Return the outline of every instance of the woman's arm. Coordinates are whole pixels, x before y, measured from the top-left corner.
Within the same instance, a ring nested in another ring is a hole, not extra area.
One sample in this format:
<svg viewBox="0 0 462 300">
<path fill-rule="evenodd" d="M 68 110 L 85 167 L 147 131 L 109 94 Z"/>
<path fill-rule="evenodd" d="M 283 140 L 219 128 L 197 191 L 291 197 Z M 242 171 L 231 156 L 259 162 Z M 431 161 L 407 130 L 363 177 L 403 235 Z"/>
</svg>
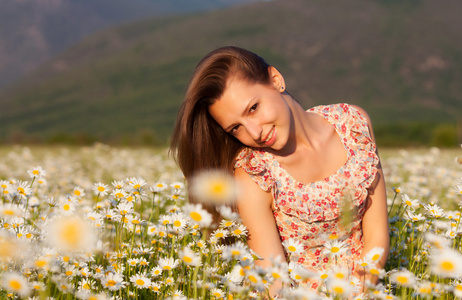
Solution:
<svg viewBox="0 0 462 300">
<path fill-rule="evenodd" d="M 366 205 L 366 210 L 362 220 L 363 242 L 364 247 L 361 256 L 362 257 L 375 247 L 380 247 L 385 250 L 377 266 L 383 268 L 386 262 L 389 250 L 389 231 L 388 224 L 387 203 L 385 183 L 383 174 L 380 162 L 377 166 L 378 170 L 374 181 L 368 191 L 368 195 Z M 366 119 L 369 125 L 369 131 L 373 141 L 375 142 L 373 131 L 370 118 L 364 110 L 354 105 Z"/>
<path fill-rule="evenodd" d="M 266 192 L 259 187 L 242 168 L 235 169 L 235 177 L 238 182 L 240 190 L 240 195 L 237 201 L 237 207 L 243 223 L 248 229 L 248 236 L 247 241 L 250 248 L 263 258 L 263 260 L 254 261 L 256 265 L 266 268 L 271 266 L 270 258 L 280 256 L 284 261 L 285 257 L 283 247 L 280 239 L 279 232 L 273 214 L 272 207 L 273 197 L 271 192 Z M 281 282 L 275 282 L 270 288 L 270 293 L 273 297 L 281 286 Z"/>
</svg>

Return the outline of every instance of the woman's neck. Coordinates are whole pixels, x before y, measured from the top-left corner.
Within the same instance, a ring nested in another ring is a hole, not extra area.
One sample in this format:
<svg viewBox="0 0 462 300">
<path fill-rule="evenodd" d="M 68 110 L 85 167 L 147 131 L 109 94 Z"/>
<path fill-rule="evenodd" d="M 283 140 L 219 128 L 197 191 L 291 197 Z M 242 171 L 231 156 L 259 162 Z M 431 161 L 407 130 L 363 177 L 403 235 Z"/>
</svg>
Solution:
<svg viewBox="0 0 462 300">
<path fill-rule="evenodd" d="M 290 132 L 288 141 L 286 146 L 275 154 L 281 156 L 287 156 L 292 154 L 301 148 L 306 149 L 313 149 L 313 143 L 316 136 L 317 129 L 317 124 L 313 121 L 311 117 L 312 115 L 306 111 L 305 112 L 304 108 L 292 97 L 288 93 L 284 94 L 284 98 L 291 111 L 291 117 Z"/>
</svg>

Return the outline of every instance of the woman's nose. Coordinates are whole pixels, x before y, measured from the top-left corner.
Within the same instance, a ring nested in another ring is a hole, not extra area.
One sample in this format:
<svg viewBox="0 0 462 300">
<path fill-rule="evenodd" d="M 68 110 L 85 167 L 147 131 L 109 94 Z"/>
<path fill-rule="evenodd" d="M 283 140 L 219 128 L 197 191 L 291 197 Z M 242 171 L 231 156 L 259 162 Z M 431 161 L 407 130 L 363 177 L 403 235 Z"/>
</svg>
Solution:
<svg viewBox="0 0 462 300">
<path fill-rule="evenodd" d="M 261 138 L 262 131 L 262 127 L 257 122 L 251 121 L 247 123 L 247 130 L 250 136 L 256 141 L 260 141 L 262 137 Z"/>
</svg>

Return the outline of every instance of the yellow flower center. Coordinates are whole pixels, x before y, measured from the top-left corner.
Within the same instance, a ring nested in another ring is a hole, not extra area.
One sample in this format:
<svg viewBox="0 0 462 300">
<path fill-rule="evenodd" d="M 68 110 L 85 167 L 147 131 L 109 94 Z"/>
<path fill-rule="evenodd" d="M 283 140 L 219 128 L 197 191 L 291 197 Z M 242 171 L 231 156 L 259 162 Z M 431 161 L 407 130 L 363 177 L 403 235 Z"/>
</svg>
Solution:
<svg viewBox="0 0 462 300">
<path fill-rule="evenodd" d="M 8 215 L 12 216 L 14 215 L 14 211 L 10 209 L 5 209 L 3 212 L 4 215 Z"/>
<path fill-rule="evenodd" d="M 39 171 L 37 170 L 33 170 L 32 174 L 33 173 L 35 175 L 39 175 Z"/>
<path fill-rule="evenodd" d="M 20 281 L 16 280 L 15 281 L 14 279 L 9 282 L 10 287 L 14 290 L 20 290 L 22 286 Z"/>
<path fill-rule="evenodd" d="M 280 274 L 275 272 L 272 273 L 273 278 L 277 279 L 280 278 L 281 278 Z"/>
<path fill-rule="evenodd" d="M 66 270 L 65 275 L 69 276 L 73 274 L 73 272 L 71 271 L 67 271 Z"/>
<path fill-rule="evenodd" d="M 454 268 L 455 267 L 453 263 L 449 261 L 445 261 L 441 263 L 441 266 L 443 270 L 448 271 L 452 271 Z"/>
<path fill-rule="evenodd" d="M 202 220 L 202 216 L 198 213 L 196 212 L 192 212 L 191 211 L 190 216 L 194 221 L 198 222 Z"/>
<path fill-rule="evenodd" d="M 181 227 L 182 224 L 181 221 L 177 220 L 175 221 L 173 222 L 175 223 L 173 223 L 175 227 Z"/>
<path fill-rule="evenodd" d="M 97 190 L 100 192 L 104 192 L 105 190 L 106 189 L 102 186 L 98 186 Z"/>
<path fill-rule="evenodd" d="M 46 265 L 46 261 L 44 260 L 37 260 L 35 263 L 36 266 L 40 268 L 45 266 Z"/>
<path fill-rule="evenodd" d="M 257 278 L 255 276 L 251 275 L 248 277 L 251 282 L 256 283 L 258 282 Z"/>
<path fill-rule="evenodd" d="M 243 232 L 239 229 L 235 229 L 237 230 L 234 230 L 234 234 L 237 235 L 239 235 Z"/>
<path fill-rule="evenodd" d="M 145 283 L 142 279 L 137 279 L 136 282 L 137 285 L 143 286 Z"/>
<path fill-rule="evenodd" d="M 322 279 L 327 279 L 328 278 L 328 274 L 323 274 L 319 277 Z"/>
<path fill-rule="evenodd" d="M 396 279 L 399 284 L 405 284 L 409 282 L 408 278 L 405 276 L 397 276 L 397 278 Z"/>
<path fill-rule="evenodd" d="M 108 280 L 107 285 L 111 286 L 115 286 L 116 284 L 117 283 L 113 280 Z"/>
<path fill-rule="evenodd" d="M 375 254 L 372 258 L 373 261 L 375 261 L 379 259 L 380 257 L 380 255 L 379 254 Z"/>
<path fill-rule="evenodd" d="M 74 193 L 76 196 L 80 196 L 81 194 L 82 193 L 78 190 L 75 190 Z"/>
<path fill-rule="evenodd" d="M 64 210 L 66 211 L 70 210 L 71 206 L 69 204 L 65 204 L 63 207 Z"/>
<path fill-rule="evenodd" d="M 333 253 L 337 253 L 340 249 L 341 248 L 335 246 L 331 248 L 331 252 Z"/>
<path fill-rule="evenodd" d="M 295 252 L 296 251 L 296 247 L 292 245 L 288 247 L 288 250 L 291 252 Z"/>
<path fill-rule="evenodd" d="M 374 275 L 379 275 L 380 273 L 378 269 L 372 269 L 371 268 L 370 273 Z"/>
<path fill-rule="evenodd" d="M 337 287 L 333 287 L 335 288 L 333 289 L 335 293 L 339 294 L 343 294 L 344 293 L 344 289 L 342 287 L 338 286 L 335 286 Z"/>
</svg>

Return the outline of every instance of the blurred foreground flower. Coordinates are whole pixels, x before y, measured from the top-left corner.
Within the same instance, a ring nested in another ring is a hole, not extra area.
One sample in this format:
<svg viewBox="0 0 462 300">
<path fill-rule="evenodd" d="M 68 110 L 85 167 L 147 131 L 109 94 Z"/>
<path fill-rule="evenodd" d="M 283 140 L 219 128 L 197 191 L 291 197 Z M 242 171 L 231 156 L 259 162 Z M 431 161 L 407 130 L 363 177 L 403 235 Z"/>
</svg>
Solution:
<svg viewBox="0 0 462 300">
<path fill-rule="evenodd" d="M 45 227 L 46 239 L 50 246 L 66 251 L 78 252 L 79 251 L 89 251 L 96 246 L 96 235 L 95 230 L 88 221 L 76 216 L 66 218 L 62 217 L 57 217 L 51 220 Z"/>
<path fill-rule="evenodd" d="M 2 275 L 2 287 L 9 291 L 17 294 L 22 297 L 27 296 L 30 294 L 31 290 L 23 276 L 22 277 L 19 273 L 13 272 L 7 272 Z"/>
<path fill-rule="evenodd" d="M 213 171 L 204 171 L 196 175 L 191 182 L 191 193 L 193 197 L 202 202 L 217 204 L 228 204 L 234 202 L 237 196 L 237 187 L 234 178 L 229 174 L 223 171 L 215 170 Z"/>
</svg>

